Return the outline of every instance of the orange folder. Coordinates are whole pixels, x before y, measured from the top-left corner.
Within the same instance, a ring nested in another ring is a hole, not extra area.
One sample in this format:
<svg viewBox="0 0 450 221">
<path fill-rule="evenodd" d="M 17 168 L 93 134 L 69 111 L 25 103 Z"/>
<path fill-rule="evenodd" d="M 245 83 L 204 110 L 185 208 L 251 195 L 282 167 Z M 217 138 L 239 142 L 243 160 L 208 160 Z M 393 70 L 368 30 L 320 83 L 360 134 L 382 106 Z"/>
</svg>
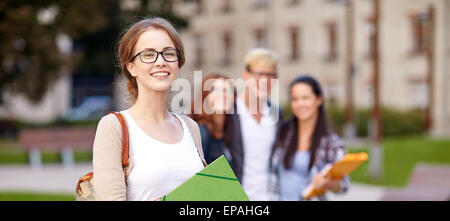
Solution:
<svg viewBox="0 0 450 221">
<path fill-rule="evenodd" d="M 365 161 L 368 159 L 368 154 L 364 152 L 360 152 L 362 153 L 346 154 L 342 160 L 338 161 L 331 165 L 326 166 L 320 173 L 322 173 L 325 175 L 329 174 L 334 179 L 342 179 L 349 174 L 358 167 Z M 312 183 L 306 187 L 302 194 L 303 199 L 308 200 L 312 197 L 320 195 L 326 191 L 316 189 Z"/>
</svg>

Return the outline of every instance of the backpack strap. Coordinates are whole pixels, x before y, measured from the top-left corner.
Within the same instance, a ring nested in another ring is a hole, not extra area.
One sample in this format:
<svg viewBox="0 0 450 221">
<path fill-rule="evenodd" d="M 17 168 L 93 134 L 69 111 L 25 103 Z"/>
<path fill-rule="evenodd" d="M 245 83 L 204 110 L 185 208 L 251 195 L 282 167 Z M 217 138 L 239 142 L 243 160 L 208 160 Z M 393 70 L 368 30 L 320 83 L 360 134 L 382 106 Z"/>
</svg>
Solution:
<svg viewBox="0 0 450 221">
<path fill-rule="evenodd" d="M 205 168 L 207 165 L 207 164 L 204 158 L 203 150 L 202 147 L 200 131 L 198 126 L 197 123 L 190 118 L 184 115 L 181 115 L 181 116 L 186 123 L 187 127 L 188 125 L 189 130 L 193 137 L 196 148 L 197 146 L 197 151 L 199 155 L 204 166 Z"/>
<path fill-rule="evenodd" d="M 129 165 L 129 137 L 128 130 L 125 119 L 124 118 L 122 115 L 122 114 L 115 112 L 110 112 L 110 114 L 114 114 L 118 119 L 120 123 L 122 132 L 122 166 L 124 169 L 128 167 Z"/>
<path fill-rule="evenodd" d="M 118 119 L 120 123 L 122 131 L 122 166 L 124 169 L 126 175 L 129 171 L 128 169 L 130 160 L 129 159 L 129 137 L 128 130 L 125 119 L 123 118 L 122 114 L 115 112 L 110 112 L 110 114 L 114 114 Z M 202 148 L 200 132 L 197 124 L 191 119 L 183 115 L 181 115 L 181 116 L 186 123 L 187 127 L 188 125 L 189 130 L 193 137 L 196 148 L 197 146 L 197 151 L 199 155 L 204 166 L 206 167 L 207 165 L 206 161 L 205 161 L 203 152 Z"/>
</svg>

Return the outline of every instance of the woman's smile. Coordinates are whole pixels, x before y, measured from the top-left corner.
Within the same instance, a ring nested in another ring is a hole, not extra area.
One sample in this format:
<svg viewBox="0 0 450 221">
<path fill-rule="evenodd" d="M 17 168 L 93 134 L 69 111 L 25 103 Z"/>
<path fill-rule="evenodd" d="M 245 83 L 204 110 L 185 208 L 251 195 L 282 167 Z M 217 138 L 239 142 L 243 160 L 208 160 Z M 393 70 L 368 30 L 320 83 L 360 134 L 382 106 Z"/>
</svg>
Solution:
<svg viewBox="0 0 450 221">
<path fill-rule="evenodd" d="M 161 70 L 160 71 L 156 71 L 151 73 L 150 75 L 155 78 L 159 80 L 164 80 L 169 78 L 170 74 L 170 72 L 169 71 Z"/>
</svg>

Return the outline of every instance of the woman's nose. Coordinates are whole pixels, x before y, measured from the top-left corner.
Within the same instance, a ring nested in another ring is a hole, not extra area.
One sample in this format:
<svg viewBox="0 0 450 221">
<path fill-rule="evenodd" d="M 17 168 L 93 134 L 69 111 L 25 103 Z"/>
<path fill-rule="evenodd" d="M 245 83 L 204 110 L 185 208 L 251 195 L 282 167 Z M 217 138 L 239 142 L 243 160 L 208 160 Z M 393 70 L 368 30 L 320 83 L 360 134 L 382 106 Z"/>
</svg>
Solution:
<svg viewBox="0 0 450 221">
<path fill-rule="evenodd" d="M 165 65 L 166 63 L 166 62 L 163 57 L 162 54 L 159 54 L 155 62 L 155 65 L 158 66 Z"/>
</svg>

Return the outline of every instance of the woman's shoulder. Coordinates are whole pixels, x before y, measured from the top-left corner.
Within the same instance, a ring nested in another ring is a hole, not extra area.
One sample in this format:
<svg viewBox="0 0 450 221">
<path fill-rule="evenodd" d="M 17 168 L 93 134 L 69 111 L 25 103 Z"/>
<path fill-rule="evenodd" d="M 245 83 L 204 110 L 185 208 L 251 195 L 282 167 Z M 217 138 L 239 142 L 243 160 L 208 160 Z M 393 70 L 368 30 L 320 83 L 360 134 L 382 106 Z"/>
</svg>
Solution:
<svg viewBox="0 0 450 221">
<path fill-rule="evenodd" d="M 334 148 L 344 148 L 345 146 L 345 141 L 338 135 L 333 131 L 331 129 L 324 138 L 325 138 L 327 145 L 333 149 Z"/>
<path fill-rule="evenodd" d="M 178 114 L 172 113 L 174 114 L 180 118 L 190 127 L 198 127 L 199 125 L 190 117 L 186 115 L 182 114 Z"/>
<path fill-rule="evenodd" d="M 98 128 L 119 128 L 120 130 L 120 123 L 118 119 L 115 115 L 110 113 L 106 115 L 101 118 L 98 124 Z"/>
<path fill-rule="evenodd" d="M 120 123 L 117 117 L 113 114 L 109 114 L 102 117 L 99 122 L 97 127 L 96 132 L 94 143 L 94 152 L 99 153 L 102 155 L 108 154 L 106 152 L 113 150 L 118 153 L 121 152 L 122 142 L 122 131 Z"/>
<path fill-rule="evenodd" d="M 202 123 L 200 123 L 198 124 L 199 128 L 199 129 L 203 136 L 204 133 L 205 134 L 209 134 L 209 130 L 206 124 Z"/>
<path fill-rule="evenodd" d="M 121 132 L 121 125 L 118 118 L 113 114 L 110 113 L 102 117 L 99 121 L 97 127 L 97 135 L 103 134 L 107 134 L 114 137 L 111 137 L 111 139 L 115 137 L 121 138 L 122 133 Z"/>
</svg>

